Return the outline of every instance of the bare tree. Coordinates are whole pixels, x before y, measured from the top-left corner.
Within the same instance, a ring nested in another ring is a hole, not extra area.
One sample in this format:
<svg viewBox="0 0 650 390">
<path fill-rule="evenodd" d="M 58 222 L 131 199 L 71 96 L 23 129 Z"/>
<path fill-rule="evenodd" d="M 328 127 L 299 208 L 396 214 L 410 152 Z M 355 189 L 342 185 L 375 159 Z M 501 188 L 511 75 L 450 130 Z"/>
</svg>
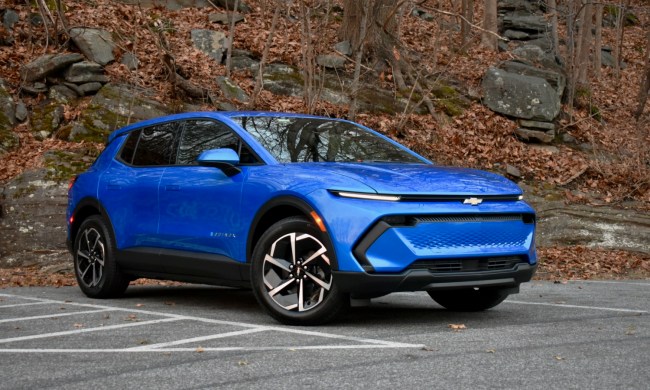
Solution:
<svg viewBox="0 0 650 390">
<path fill-rule="evenodd" d="M 344 15 L 339 34 L 341 39 L 348 40 L 353 48 L 359 48 L 363 40 L 369 61 L 378 72 L 382 72 L 387 66 L 391 68 L 395 82 L 400 89 L 407 88 L 403 73 L 405 64 L 403 60 L 402 45 L 398 33 L 398 22 L 397 16 L 406 0 L 395 1 L 391 0 L 344 0 Z M 367 20 L 367 24 L 364 38 L 361 37 L 361 26 L 364 16 L 364 9 L 370 10 Z"/>
<path fill-rule="evenodd" d="M 463 17 L 461 21 L 461 45 L 464 49 L 468 42 L 471 29 L 471 23 L 473 23 L 474 13 L 474 0 L 462 0 L 462 6 L 461 13 Z"/>
<path fill-rule="evenodd" d="M 641 84 L 639 92 L 638 103 L 638 107 L 635 113 L 635 116 L 637 120 L 640 118 L 644 110 L 650 91 L 650 31 L 647 34 L 647 41 L 645 57 L 645 64 L 644 73 Z"/>
<path fill-rule="evenodd" d="M 482 34 L 482 44 L 486 47 L 495 51 L 499 49 L 497 45 L 498 41 L 497 28 L 498 28 L 497 21 L 497 0 L 484 0 L 484 13 L 483 26 L 484 30 Z"/>
<path fill-rule="evenodd" d="M 587 80 L 590 63 L 589 59 L 592 43 L 592 37 L 593 5 L 591 0 L 587 0 L 582 9 L 580 16 L 580 34 L 578 43 L 578 47 L 576 51 L 576 72 L 575 76 L 579 84 L 583 85 L 587 84 Z"/>
<path fill-rule="evenodd" d="M 595 6 L 595 28 L 593 64 L 593 70 L 594 74 L 598 79 L 601 75 L 602 57 L 602 26 L 603 20 L 604 4 L 598 2 Z"/>
<path fill-rule="evenodd" d="M 559 47 L 558 24 L 558 11 L 557 4 L 556 0 L 548 0 L 548 9 L 551 13 L 551 36 L 553 48 L 552 49 L 555 56 L 559 56 Z"/>
</svg>

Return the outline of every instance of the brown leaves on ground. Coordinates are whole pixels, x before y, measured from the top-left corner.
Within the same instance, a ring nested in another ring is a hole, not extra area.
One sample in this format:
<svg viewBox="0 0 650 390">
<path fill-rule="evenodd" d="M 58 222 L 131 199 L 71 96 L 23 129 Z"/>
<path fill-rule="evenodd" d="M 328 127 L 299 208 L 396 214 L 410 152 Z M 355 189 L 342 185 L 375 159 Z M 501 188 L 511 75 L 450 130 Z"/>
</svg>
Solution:
<svg viewBox="0 0 650 390">
<path fill-rule="evenodd" d="M 35 266 L 29 267 L 5 268 L 0 268 L 0 288 L 17 287 L 51 286 L 53 287 L 76 286 L 77 284 L 73 271 L 50 272 Z M 130 286 L 178 286 L 183 285 L 183 283 L 171 281 L 158 280 L 141 278 L 131 282 Z M 173 305 L 176 303 L 170 302 L 165 302 L 165 304 Z M 136 307 L 141 307 L 143 304 L 136 304 Z"/>
<path fill-rule="evenodd" d="M 588 248 L 584 246 L 572 246 L 570 247 L 552 247 L 538 248 L 539 268 L 535 278 L 545 280 L 578 279 L 596 279 L 613 278 L 617 279 L 626 278 L 650 278 L 650 255 L 633 252 L 617 250 L 609 250 L 597 248 Z"/>
</svg>

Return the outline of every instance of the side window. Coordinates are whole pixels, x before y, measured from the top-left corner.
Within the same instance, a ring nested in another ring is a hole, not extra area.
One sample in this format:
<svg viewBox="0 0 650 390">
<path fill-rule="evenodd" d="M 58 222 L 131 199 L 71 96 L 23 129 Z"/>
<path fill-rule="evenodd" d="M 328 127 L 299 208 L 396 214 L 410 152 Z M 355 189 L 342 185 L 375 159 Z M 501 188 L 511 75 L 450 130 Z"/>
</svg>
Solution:
<svg viewBox="0 0 650 390">
<path fill-rule="evenodd" d="M 128 137 L 124 145 L 120 154 L 120 159 L 127 164 L 131 164 L 140 134 L 141 130 L 135 130 L 137 131 L 130 132 L 127 137 Z"/>
<path fill-rule="evenodd" d="M 171 122 L 149 127 L 142 129 L 135 153 L 133 157 L 132 164 L 138 166 L 145 166 L 168 165 L 174 163 L 175 146 L 174 143 L 176 130 L 179 126 L 179 122 Z"/>
<path fill-rule="evenodd" d="M 196 164 L 196 160 L 201 153 L 206 150 L 224 148 L 230 148 L 240 154 L 241 163 L 253 163 L 257 161 L 248 148 L 244 146 L 245 151 L 240 150 L 243 144 L 235 133 L 230 128 L 223 124 L 212 120 L 190 120 L 185 122 L 185 127 L 180 141 L 177 159 L 177 164 L 182 165 L 192 165 Z"/>
</svg>

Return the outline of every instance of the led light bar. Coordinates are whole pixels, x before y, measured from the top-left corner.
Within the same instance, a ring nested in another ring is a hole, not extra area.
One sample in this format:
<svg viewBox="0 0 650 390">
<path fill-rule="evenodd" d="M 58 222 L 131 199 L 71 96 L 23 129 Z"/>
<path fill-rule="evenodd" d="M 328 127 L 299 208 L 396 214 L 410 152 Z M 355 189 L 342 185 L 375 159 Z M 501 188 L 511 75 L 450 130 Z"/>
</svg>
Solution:
<svg viewBox="0 0 650 390">
<path fill-rule="evenodd" d="M 391 201 L 399 201 L 401 196 L 390 195 L 386 195 L 366 193 L 349 192 L 339 191 L 334 192 L 342 197 L 360 199 L 370 200 Z"/>
</svg>

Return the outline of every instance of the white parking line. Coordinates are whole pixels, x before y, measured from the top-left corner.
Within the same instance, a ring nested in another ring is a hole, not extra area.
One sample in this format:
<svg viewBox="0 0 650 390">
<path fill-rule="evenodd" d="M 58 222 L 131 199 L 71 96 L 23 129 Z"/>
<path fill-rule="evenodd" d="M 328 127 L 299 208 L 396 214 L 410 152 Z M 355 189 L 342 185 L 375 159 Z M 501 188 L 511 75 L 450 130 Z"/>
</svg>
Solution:
<svg viewBox="0 0 650 390">
<path fill-rule="evenodd" d="M 101 312 L 114 311 L 111 309 L 98 309 L 94 310 L 83 311 L 73 312 L 69 312 L 44 315 L 25 317 L 14 318 L 4 319 L 0 320 L 0 323 L 12 322 L 33 320 L 38 319 L 55 318 L 68 316 L 80 314 L 89 314 Z"/>
<path fill-rule="evenodd" d="M 14 304 L 4 305 L 0 305 L 0 309 L 5 308 L 18 307 L 25 306 L 40 305 L 48 303 L 49 302 L 30 302 L 28 303 Z"/>
<path fill-rule="evenodd" d="M 617 284 L 630 285 L 641 286 L 650 287 L 650 282 L 646 283 L 640 281 L 638 282 L 620 281 L 588 280 L 569 280 L 569 282 L 574 283 L 583 283 L 604 284 Z"/>
<path fill-rule="evenodd" d="M 138 326 L 149 325 L 166 322 L 179 321 L 177 318 L 166 318 L 160 319 L 122 324 L 103 326 L 91 328 L 84 328 L 67 331 L 56 332 L 52 333 L 40 334 L 10 338 L 0 339 L 0 343 L 5 343 L 37 339 L 61 336 L 83 333 L 100 331 L 124 328 Z"/>
<path fill-rule="evenodd" d="M 199 341 L 238 336 L 244 334 L 266 331 L 271 331 L 350 341 L 360 344 L 334 345 L 259 347 L 241 347 L 201 348 L 205 351 L 256 351 L 271 350 L 358 349 L 381 348 L 422 348 L 423 344 L 411 344 L 341 335 L 286 327 L 260 325 L 234 321 L 227 321 L 208 318 L 182 315 L 146 310 L 53 300 L 41 298 L 25 297 L 7 294 L 0 294 L 0 296 L 20 298 L 59 305 L 66 305 L 91 308 L 100 311 L 119 311 L 166 317 L 162 319 L 125 324 L 83 329 L 6 339 L 0 339 L 0 343 L 61 336 L 65 335 L 103 330 L 117 329 L 130 326 L 143 325 L 183 320 L 222 325 L 238 326 L 248 329 L 220 334 L 216 334 L 139 347 L 120 349 L 53 349 L 49 348 L 9 349 L 0 349 L 0 353 L 65 353 L 126 352 L 195 352 L 197 348 L 168 348 L 169 346 L 189 343 Z"/>
<path fill-rule="evenodd" d="M 507 300 L 503 303 L 509 303 L 527 305 L 531 305 L 548 306 L 557 307 L 572 308 L 593 310 L 612 311 L 617 312 L 640 313 L 648 313 L 648 311 L 642 310 L 631 309 L 617 308 L 601 307 L 593 306 L 577 305 L 557 303 L 530 302 Z"/>
<path fill-rule="evenodd" d="M 386 349 L 387 347 L 383 345 L 376 345 L 368 344 L 364 345 L 354 344 L 349 345 L 325 345 L 303 346 L 284 346 L 262 347 L 219 347 L 183 348 L 137 349 L 130 348 L 124 349 L 35 349 L 0 349 L 0 353 L 76 353 L 130 353 L 134 352 L 138 353 L 147 352 L 165 353 L 180 352 L 191 352 L 195 353 L 202 352 L 255 351 L 288 351 L 311 350 L 327 350 L 350 349 Z M 414 348 L 412 346 L 405 344 L 402 346 L 388 348 Z M 421 349 L 424 345 L 415 345 Z"/>
<path fill-rule="evenodd" d="M 268 330 L 264 328 L 259 328 L 255 329 L 249 329 L 205 336 L 202 336 L 174 341 L 170 342 L 147 345 L 138 347 L 129 348 L 129 350 L 144 350 L 159 349 L 176 345 L 188 344 L 188 343 L 204 341 L 230 337 L 242 335 L 247 334 L 260 332 Z"/>
</svg>

